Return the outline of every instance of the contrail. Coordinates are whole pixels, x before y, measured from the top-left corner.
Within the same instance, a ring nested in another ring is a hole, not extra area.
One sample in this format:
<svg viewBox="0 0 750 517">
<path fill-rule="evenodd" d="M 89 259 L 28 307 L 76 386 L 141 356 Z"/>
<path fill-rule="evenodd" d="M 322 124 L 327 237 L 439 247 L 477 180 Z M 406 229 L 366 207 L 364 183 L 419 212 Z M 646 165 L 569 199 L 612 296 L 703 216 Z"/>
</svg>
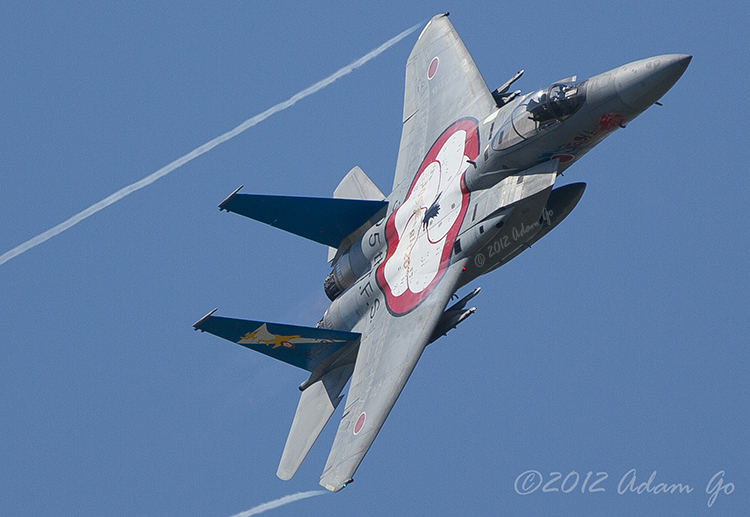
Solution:
<svg viewBox="0 0 750 517">
<path fill-rule="evenodd" d="M 315 93 L 329 85 L 338 79 L 349 74 L 403 39 L 422 26 L 422 21 L 387 41 L 370 52 L 324 79 L 299 92 L 288 99 L 247 120 L 233 129 L 213 139 L 140 180 L 121 189 L 65 221 L 8 251 L 0 256 L 0 265 L 59 234 L 101 210 L 111 205 L 132 193 L 147 186 L 178 168 L 263 121 L 269 117 L 292 106 L 299 101 Z"/>
<path fill-rule="evenodd" d="M 259 514 L 264 512 L 293 502 L 312 497 L 328 493 L 325 491 L 317 490 L 315 491 L 301 492 L 283 497 L 275 500 L 264 503 L 243 512 L 236 514 L 230 517 L 248 517 Z"/>
</svg>

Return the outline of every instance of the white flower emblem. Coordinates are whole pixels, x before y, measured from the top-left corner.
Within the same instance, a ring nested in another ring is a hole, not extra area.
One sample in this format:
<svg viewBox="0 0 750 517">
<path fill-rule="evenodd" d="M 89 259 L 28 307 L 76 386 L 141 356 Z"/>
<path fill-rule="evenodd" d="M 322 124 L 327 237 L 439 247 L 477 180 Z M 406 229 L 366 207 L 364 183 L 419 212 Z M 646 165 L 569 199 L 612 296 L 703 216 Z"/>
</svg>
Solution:
<svg viewBox="0 0 750 517">
<path fill-rule="evenodd" d="M 451 250 L 467 208 L 469 195 L 463 183 L 463 174 L 478 154 L 478 139 L 476 122 L 466 119 L 452 124 L 435 142 L 423 161 L 403 204 L 391 214 L 387 222 L 386 237 L 388 244 L 388 253 L 384 262 L 378 267 L 377 278 L 386 295 L 386 300 L 391 311 L 397 313 L 404 313 L 414 308 L 436 285 L 448 264 Z"/>
</svg>

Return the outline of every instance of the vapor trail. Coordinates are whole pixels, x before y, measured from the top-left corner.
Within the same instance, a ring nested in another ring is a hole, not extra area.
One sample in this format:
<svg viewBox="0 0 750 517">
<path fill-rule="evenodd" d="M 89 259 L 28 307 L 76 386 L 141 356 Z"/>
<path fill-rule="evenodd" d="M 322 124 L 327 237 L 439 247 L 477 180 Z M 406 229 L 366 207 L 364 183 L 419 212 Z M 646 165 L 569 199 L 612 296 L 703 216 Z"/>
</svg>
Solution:
<svg viewBox="0 0 750 517">
<path fill-rule="evenodd" d="M 248 517 L 259 514 L 272 509 L 294 502 L 304 499 L 320 495 L 326 494 L 326 491 L 318 490 L 315 491 L 301 492 L 283 497 L 272 501 L 267 502 L 245 511 L 231 516 L 232 517 Z"/>
<path fill-rule="evenodd" d="M 247 120 L 233 129 L 213 139 L 140 180 L 121 189 L 65 221 L 8 251 L 0 256 L 0 265 L 59 234 L 101 210 L 111 205 L 132 193 L 147 186 L 178 168 L 263 121 L 269 117 L 292 106 L 300 100 L 313 94 L 324 88 L 340 78 L 349 74 L 417 30 L 424 23 L 420 22 L 387 41 L 370 52 L 324 79 L 299 92 L 288 99 Z"/>
</svg>

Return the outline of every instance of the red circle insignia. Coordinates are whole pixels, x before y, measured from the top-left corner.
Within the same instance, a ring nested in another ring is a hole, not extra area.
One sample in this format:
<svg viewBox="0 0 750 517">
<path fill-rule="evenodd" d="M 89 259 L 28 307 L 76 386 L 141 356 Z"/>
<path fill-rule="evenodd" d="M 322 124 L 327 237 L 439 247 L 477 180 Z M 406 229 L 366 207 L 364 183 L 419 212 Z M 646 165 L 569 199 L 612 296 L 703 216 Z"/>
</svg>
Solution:
<svg viewBox="0 0 750 517">
<path fill-rule="evenodd" d="M 355 424 L 353 433 L 356 435 L 359 433 L 364 425 L 366 419 L 366 415 L 363 411 L 358 418 Z"/>
<path fill-rule="evenodd" d="M 575 156 L 570 154 L 556 154 L 551 157 L 551 159 L 559 159 L 560 163 L 567 163 L 575 159 Z"/>
<path fill-rule="evenodd" d="M 431 80 L 435 75 L 438 69 L 439 63 L 439 59 L 437 56 L 432 59 L 428 68 L 428 80 Z"/>
</svg>

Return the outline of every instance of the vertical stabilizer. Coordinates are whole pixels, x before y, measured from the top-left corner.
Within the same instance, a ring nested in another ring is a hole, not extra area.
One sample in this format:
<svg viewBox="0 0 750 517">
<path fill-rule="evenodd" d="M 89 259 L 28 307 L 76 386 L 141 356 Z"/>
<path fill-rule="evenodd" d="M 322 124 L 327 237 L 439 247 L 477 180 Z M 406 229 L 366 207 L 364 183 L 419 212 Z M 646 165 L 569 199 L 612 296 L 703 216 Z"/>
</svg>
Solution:
<svg viewBox="0 0 750 517">
<path fill-rule="evenodd" d="M 333 196 L 335 198 L 374 200 L 380 201 L 385 199 L 385 196 L 359 166 L 354 166 L 341 181 L 334 191 Z"/>
<path fill-rule="evenodd" d="M 354 166 L 340 182 L 333 194 L 333 198 L 354 199 L 380 201 L 385 200 L 386 197 L 368 176 L 364 172 L 359 166 Z M 328 253 L 328 262 L 332 261 L 336 254 L 337 249 L 329 246 Z M 352 243 L 347 240 L 346 246 Z"/>
</svg>

